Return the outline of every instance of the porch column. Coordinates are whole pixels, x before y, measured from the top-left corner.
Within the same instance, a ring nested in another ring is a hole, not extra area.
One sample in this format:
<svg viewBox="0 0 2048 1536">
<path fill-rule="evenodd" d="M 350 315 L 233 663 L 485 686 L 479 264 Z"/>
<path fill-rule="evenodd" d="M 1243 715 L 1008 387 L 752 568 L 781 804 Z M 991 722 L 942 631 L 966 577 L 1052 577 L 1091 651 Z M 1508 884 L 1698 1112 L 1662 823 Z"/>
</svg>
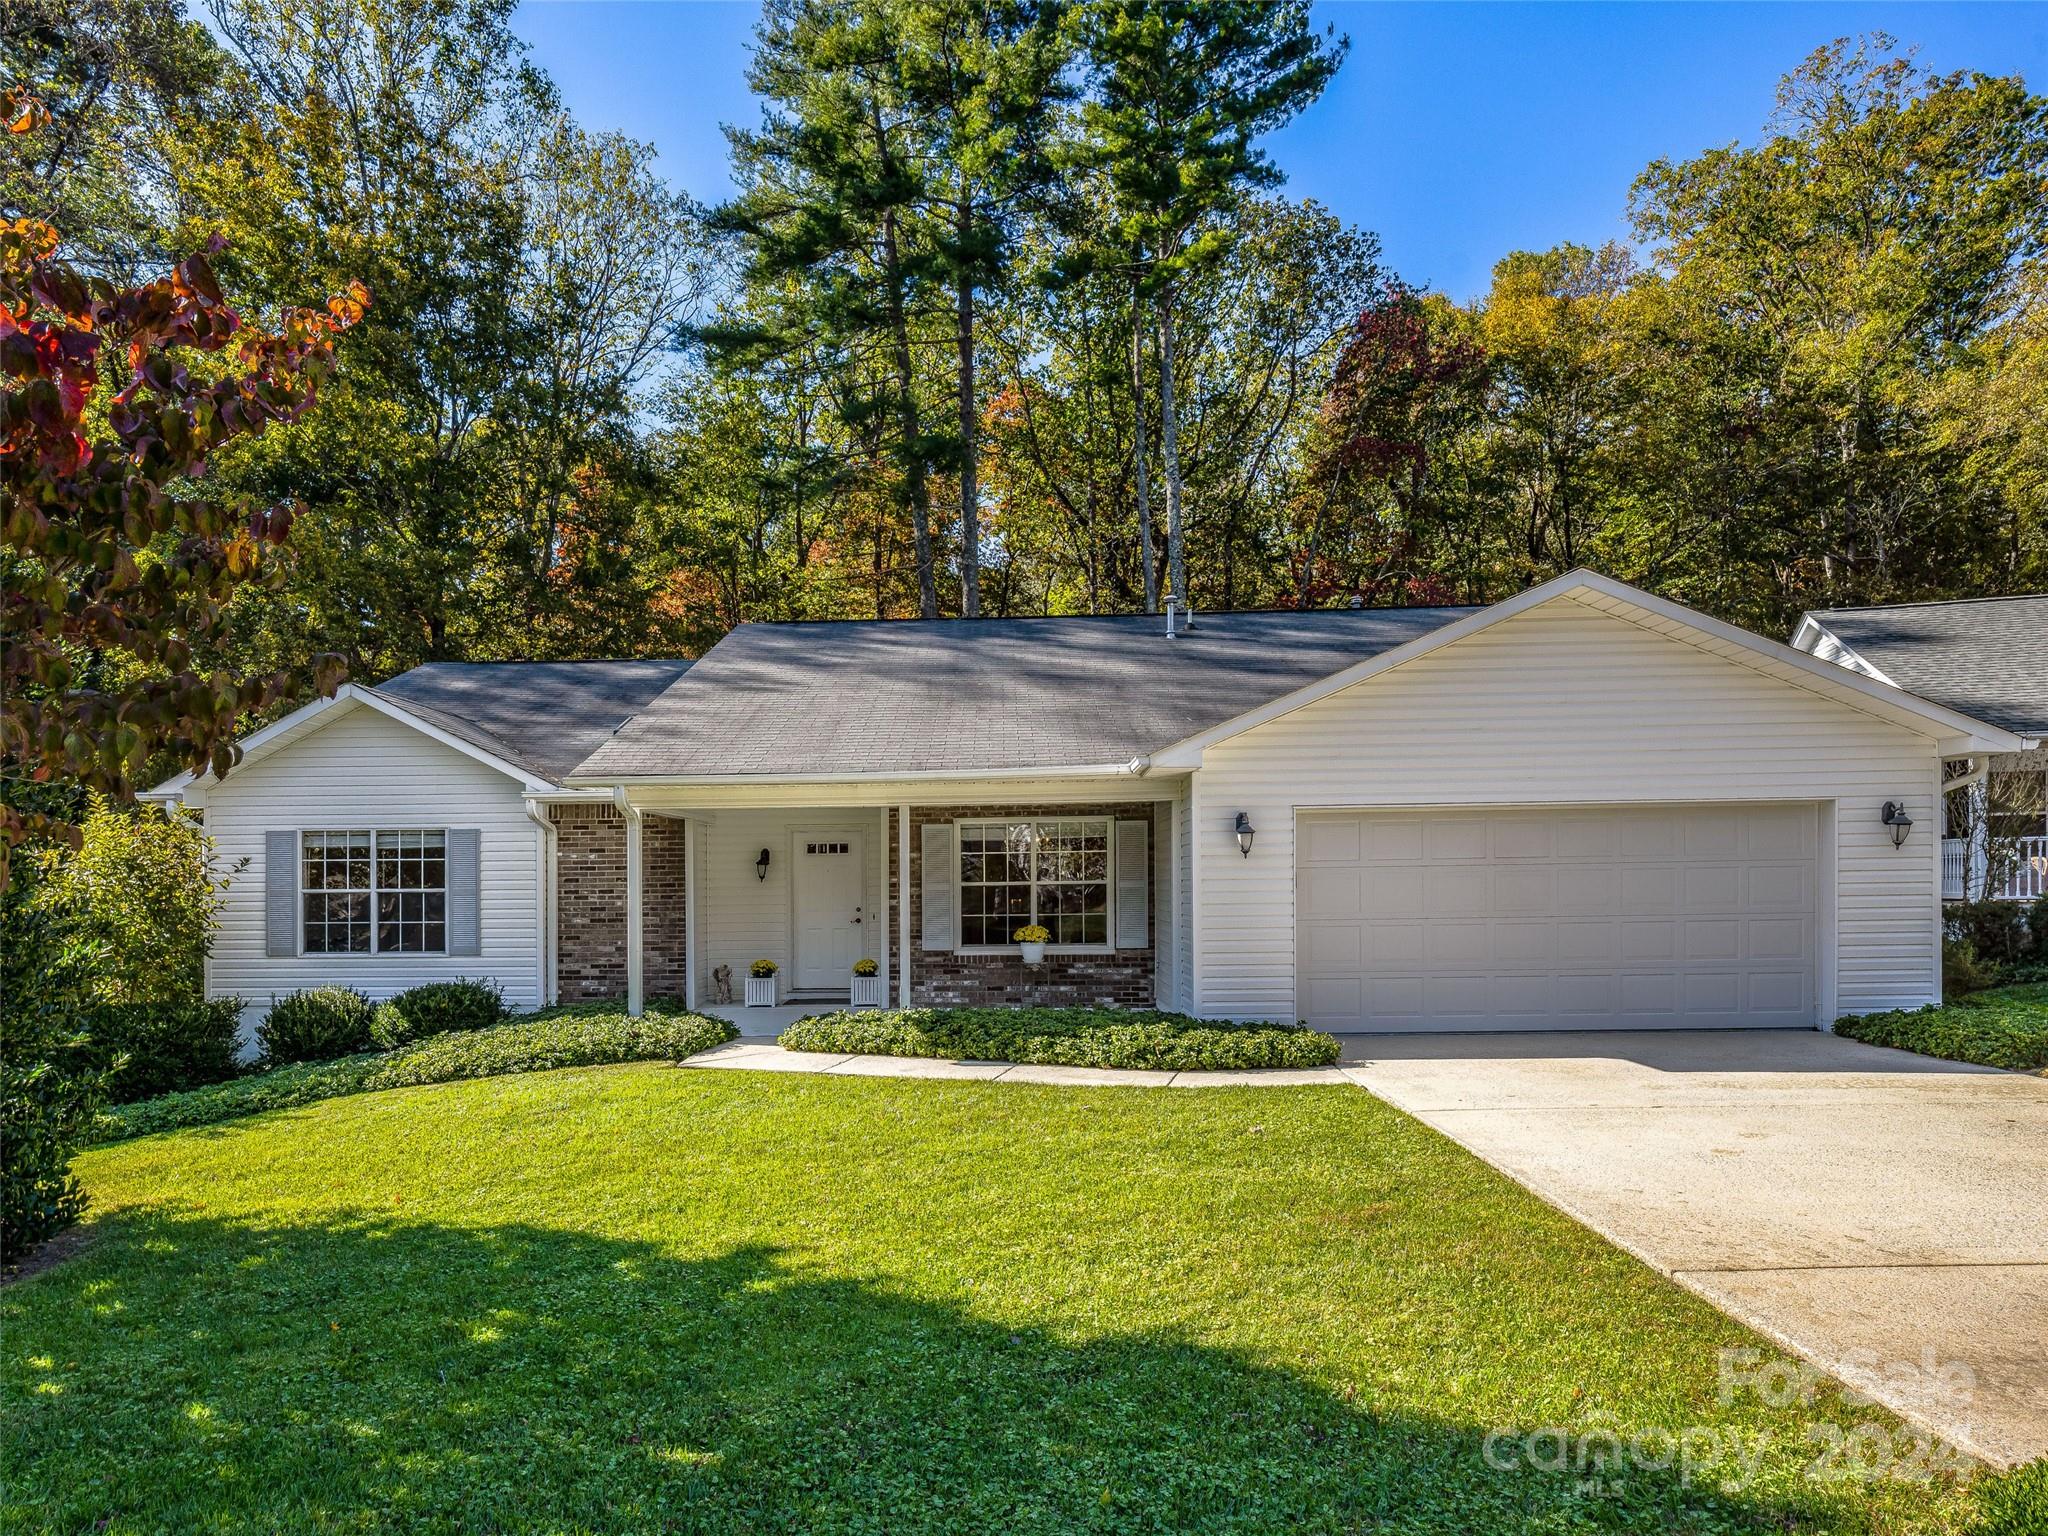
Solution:
<svg viewBox="0 0 2048 1536">
<path fill-rule="evenodd" d="M 686 816 L 683 820 L 685 877 L 684 910 L 685 1007 L 694 1012 L 699 1007 L 699 942 L 698 903 L 701 859 L 699 855 L 703 822 Z"/>
<path fill-rule="evenodd" d="M 626 941 L 627 1014 L 636 1017 L 643 1015 L 644 1005 L 642 812 L 630 803 L 626 789 L 620 785 L 614 789 L 615 802 L 625 821 L 626 878 L 625 913 Z"/>
<path fill-rule="evenodd" d="M 1969 839 L 1966 851 L 1964 878 L 1964 898 L 1969 901 L 1980 901 L 1989 894 L 1990 853 L 1988 821 L 1989 820 L 1988 774 L 1965 792 L 1969 797 Z"/>
<path fill-rule="evenodd" d="M 898 1006 L 907 1010 L 911 1005 L 910 913 L 911 876 L 910 871 L 910 806 L 906 801 L 897 807 L 898 830 L 897 849 L 897 953 L 899 964 L 897 976 Z"/>
</svg>

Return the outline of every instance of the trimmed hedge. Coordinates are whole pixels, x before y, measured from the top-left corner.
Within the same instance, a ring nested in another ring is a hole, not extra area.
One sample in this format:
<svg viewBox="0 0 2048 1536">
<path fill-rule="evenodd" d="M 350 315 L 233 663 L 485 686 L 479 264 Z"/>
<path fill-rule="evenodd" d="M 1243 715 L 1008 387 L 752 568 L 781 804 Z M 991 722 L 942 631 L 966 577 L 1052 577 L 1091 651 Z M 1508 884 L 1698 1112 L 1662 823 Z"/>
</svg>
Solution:
<svg viewBox="0 0 2048 1536">
<path fill-rule="evenodd" d="M 484 1029 L 502 1022 L 509 1015 L 497 983 L 466 979 L 422 984 L 400 993 L 375 1008 L 371 1025 L 372 1042 L 380 1049 L 389 1050 L 411 1042 L 446 1033 Z"/>
<path fill-rule="evenodd" d="M 93 1140 L 104 1142 L 195 1126 L 366 1092 L 508 1074 L 648 1060 L 679 1060 L 736 1037 L 737 1031 L 728 1023 L 651 1001 L 644 1017 L 629 1018 L 618 1003 L 589 1004 L 548 1010 L 483 1030 L 444 1034 L 392 1051 L 354 1055 L 333 1061 L 288 1065 L 220 1085 L 123 1106 L 100 1117 Z"/>
<path fill-rule="evenodd" d="M 373 1046 L 371 1030 L 375 1007 L 363 993 L 349 988 L 334 986 L 296 991 L 277 1001 L 256 1031 L 265 1065 L 329 1060 L 363 1051 Z"/>
<path fill-rule="evenodd" d="M 110 1067 L 116 1055 L 125 1055 L 126 1061 L 110 1075 L 108 1091 L 112 1102 L 123 1103 L 227 1081 L 241 1074 L 238 1058 L 241 998 L 229 998 L 203 1002 L 104 1004 L 88 1011 L 84 1023 L 94 1058 Z"/>
<path fill-rule="evenodd" d="M 1246 1024 L 1201 1020 L 1175 1013 L 1094 1008 L 921 1008 L 896 1011 L 845 1011 L 799 1018 L 782 1033 L 778 1043 L 790 1050 L 1155 1070 L 1222 1070 L 1326 1066 L 1338 1061 L 1342 1048 L 1335 1038 L 1300 1025 Z"/>
<path fill-rule="evenodd" d="M 1845 1017 L 1837 1022 L 1836 1032 L 1857 1040 L 1938 1057 L 2025 1072 L 2048 1071 L 2048 984 L 2009 987 L 1975 994 L 1946 1007 Z"/>
</svg>

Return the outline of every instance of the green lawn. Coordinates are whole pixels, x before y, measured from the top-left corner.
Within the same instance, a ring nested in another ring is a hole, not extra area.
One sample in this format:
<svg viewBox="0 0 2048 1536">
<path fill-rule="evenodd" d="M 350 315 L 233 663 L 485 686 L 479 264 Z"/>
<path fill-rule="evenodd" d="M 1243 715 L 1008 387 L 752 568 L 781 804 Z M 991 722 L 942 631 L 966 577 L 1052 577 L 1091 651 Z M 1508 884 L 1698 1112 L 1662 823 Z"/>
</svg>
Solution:
<svg viewBox="0 0 2048 1536">
<path fill-rule="evenodd" d="M 1891 1422 L 1825 1394 L 1805 1408 L 1717 1402 L 1717 1349 L 1759 1341 L 1411 1121 L 1354 1089 L 1086 1090 L 769 1075 L 631 1064 L 375 1093 L 95 1150 L 78 1164 L 98 1212 L 92 1242 L 71 1261 L 0 1291 L 5 1362 L 0 1527 L 51 1531 L 1439 1531 L 1964 1530 L 1979 1492 L 1952 1482 L 1810 1479 L 1826 1427 Z M 1487 1465 L 1485 1434 L 1550 1426 L 1581 1432 L 1688 1432 L 1688 1473 L 1640 1467 L 1604 1477 Z"/>
</svg>

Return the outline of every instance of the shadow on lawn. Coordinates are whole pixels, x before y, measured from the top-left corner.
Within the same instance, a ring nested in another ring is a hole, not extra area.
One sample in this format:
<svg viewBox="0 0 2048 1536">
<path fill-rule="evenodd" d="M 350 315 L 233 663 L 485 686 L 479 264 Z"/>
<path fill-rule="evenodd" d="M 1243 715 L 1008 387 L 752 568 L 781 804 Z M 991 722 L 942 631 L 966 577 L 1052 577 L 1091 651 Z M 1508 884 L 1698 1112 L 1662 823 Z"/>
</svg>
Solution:
<svg viewBox="0 0 2048 1536">
<path fill-rule="evenodd" d="M 1578 1474 L 1489 1468 L 1479 1428 L 1380 1413 L 1285 1373 L 1215 1349 L 1153 1338 L 1076 1341 L 1019 1330 L 750 1249 L 682 1263 L 649 1246 L 521 1226 L 469 1230 L 372 1217 L 349 1226 L 261 1228 L 199 1219 L 129 1218 L 105 1223 L 92 1252 L 0 1299 L 7 1340 L 4 1524 L 13 1528 L 299 1530 L 319 1525 L 414 1530 L 1252 1530 L 1315 1528 L 1475 1532 L 1570 1528 L 1704 1530 L 1803 1528 L 1800 1506 L 1636 1469 L 1619 1488 L 1585 1489 Z"/>
</svg>

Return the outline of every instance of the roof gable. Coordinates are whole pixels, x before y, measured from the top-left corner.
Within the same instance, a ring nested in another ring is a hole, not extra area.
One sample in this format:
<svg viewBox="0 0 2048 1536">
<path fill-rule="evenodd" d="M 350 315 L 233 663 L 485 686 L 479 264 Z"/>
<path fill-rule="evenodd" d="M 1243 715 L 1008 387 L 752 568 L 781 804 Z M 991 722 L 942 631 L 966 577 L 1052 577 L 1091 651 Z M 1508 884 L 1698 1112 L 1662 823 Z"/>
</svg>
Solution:
<svg viewBox="0 0 2048 1536">
<path fill-rule="evenodd" d="M 1551 601 L 1570 598 L 1825 696 L 1844 699 L 1883 719 L 1910 724 L 1941 741 L 1944 752 L 2017 750 L 2022 742 L 2011 733 L 1868 677 L 1590 571 L 1575 570 L 1330 675 L 1180 741 L 1151 755 L 1155 767 L 1198 767 L 1204 749 Z"/>
</svg>

